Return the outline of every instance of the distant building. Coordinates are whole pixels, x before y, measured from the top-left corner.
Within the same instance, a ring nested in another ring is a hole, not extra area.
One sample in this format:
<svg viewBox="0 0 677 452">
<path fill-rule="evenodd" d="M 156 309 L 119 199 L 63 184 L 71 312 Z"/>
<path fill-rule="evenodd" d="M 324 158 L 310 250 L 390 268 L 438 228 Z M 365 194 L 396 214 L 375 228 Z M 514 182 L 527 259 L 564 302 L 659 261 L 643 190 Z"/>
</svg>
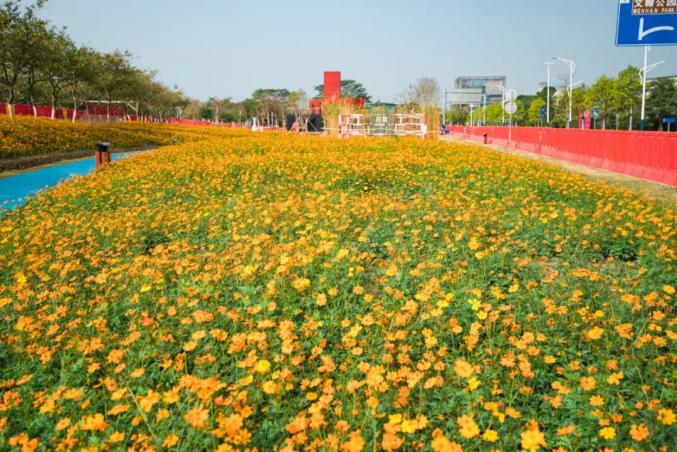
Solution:
<svg viewBox="0 0 677 452">
<path fill-rule="evenodd" d="M 455 81 L 455 90 L 481 90 L 482 94 L 486 95 L 487 104 L 500 103 L 502 99 L 502 88 L 507 86 L 507 76 L 465 76 L 463 77 L 458 77 Z"/>
<path fill-rule="evenodd" d="M 655 81 L 661 79 L 671 79 L 676 86 L 677 84 L 677 75 L 669 75 L 671 76 L 653 77 L 648 77 L 647 79 L 647 83 L 650 84 Z"/>
</svg>

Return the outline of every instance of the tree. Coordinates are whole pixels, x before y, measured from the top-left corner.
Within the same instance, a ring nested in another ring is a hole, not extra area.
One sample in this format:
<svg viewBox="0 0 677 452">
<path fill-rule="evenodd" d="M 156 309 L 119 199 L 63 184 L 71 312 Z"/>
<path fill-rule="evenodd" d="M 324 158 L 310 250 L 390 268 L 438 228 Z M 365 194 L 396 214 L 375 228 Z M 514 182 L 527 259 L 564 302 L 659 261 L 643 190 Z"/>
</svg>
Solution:
<svg viewBox="0 0 677 452">
<path fill-rule="evenodd" d="M 615 80 L 606 76 L 601 76 L 590 88 L 586 94 L 587 98 L 586 103 L 594 108 L 599 108 L 600 112 L 600 118 L 602 121 L 602 129 L 606 129 L 606 121 L 610 113 L 613 113 L 613 106 L 615 87 Z"/>
<path fill-rule="evenodd" d="M 464 125 L 468 122 L 469 113 L 467 109 L 463 107 L 459 106 L 455 106 L 448 110 L 446 116 L 448 124 L 460 125 Z"/>
<path fill-rule="evenodd" d="M 55 119 L 56 109 L 62 90 L 66 86 L 70 70 L 68 66 L 67 51 L 73 44 L 69 37 L 63 32 L 50 31 L 46 34 L 45 45 L 45 53 L 41 67 L 44 77 L 50 88 L 51 119 Z"/>
<path fill-rule="evenodd" d="M 535 126 L 540 125 L 543 121 L 541 117 L 541 109 L 546 106 L 546 101 L 539 97 L 534 98 L 531 103 L 528 109 L 527 119 L 529 125 Z"/>
<path fill-rule="evenodd" d="M 547 93 L 548 87 L 546 86 L 541 89 L 536 95 L 536 96 L 541 98 L 542 99 L 547 102 Z M 551 86 L 550 89 L 550 96 L 551 102 L 554 95 L 557 91 L 557 89 L 556 88 Z"/>
<path fill-rule="evenodd" d="M 668 78 L 661 78 L 651 82 L 647 103 L 647 114 L 648 124 L 650 128 L 658 130 L 664 130 L 663 118 L 677 116 L 677 87 L 672 79 Z"/>
<path fill-rule="evenodd" d="M 367 102 L 371 102 L 371 98 L 366 88 L 360 83 L 354 80 L 341 80 L 340 91 L 341 89 L 341 97 L 363 98 Z M 314 86 L 316 93 L 315 99 L 319 99 L 323 98 L 324 94 L 324 84 Z"/>
<path fill-rule="evenodd" d="M 35 11 L 43 6 L 45 0 L 38 0 L 35 4 L 21 9 L 20 0 L 6 0 L 0 7 L 0 84 L 4 85 L 7 91 L 7 108 L 9 115 L 13 117 L 13 109 L 12 105 L 15 101 L 16 95 L 16 88 L 20 77 L 24 72 L 31 61 L 36 61 L 35 49 L 39 48 L 40 40 L 46 28 L 45 22 L 36 18 Z"/>
<path fill-rule="evenodd" d="M 96 65 L 98 70 L 96 76 L 96 85 L 107 101 L 107 120 L 110 120 L 110 104 L 115 98 L 116 94 L 130 82 L 134 75 L 134 71 L 129 61 L 131 55 L 127 52 L 123 52 L 116 50 L 116 51 L 98 56 Z"/>
<path fill-rule="evenodd" d="M 66 56 L 65 54 L 67 68 L 65 80 L 69 89 L 72 100 L 72 107 L 74 111 L 72 121 L 75 122 L 77 118 L 77 111 L 82 89 L 82 85 L 87 83 L 91 84 L 95 82 L 97 68 L 95 67 L 96 61 L 96 55 L 95 51 L 87 47 L 77 47 L 73 44 L 66 49 Z"/>
<path fill-rule="evenodd" d="M 619 117 L 624 116 L 628 117 L 627 124 L 630 129 L 638 116 L 640 104 L 642 87 L 638 68 L 630 66 L 618 74 L 617 80 L 615 84 L 612 99 L 613 110 L 617 113 L 617 122 L 616 127 L 619 128 Z"/>
<path fill-rule="evenodd" d="M 515 99 L 515 103 L 517 107 L 516 111 L 513 115 L 512 121 L 514 125 L 525 125 L 527 121 L 527 117 L 528 113 L 525 103 L 522 99 Z"/>
<path fill-rule="evenodd" d="M 432 106 L 438 106 L 440 103 L 440 95 L 441 91 L 438 83 L 435 79 L 426 77 L 424 78 L 419 78 L 414 84 L 410 84 L 405 92 L 401 96 L 401 103 L 405 104 L 411 109 L 421 109 Z"/>
<path fill-rule="evenodd" d="M 45 62 L 51 57 L 50 52 L 50 44 L 51 34 L 45 29 L 40 31 L 41 38 L 36 41 L 32 51 L 31 57 L 24 70 L 24 78 L 25 90 L 28 95 L 28 100 L 32 108 L 34 117 L 37 117 L 37 93 L 38 85 L 46 81 L 44 68 Z"/>
<path fill-rule="evenodd" d="M 487 110 L 486 114 L 487 118 L 487 124 L 497 125 L 501 124 L 501 121 L 504 114 L 503 109 L 501 103 L 494 103 L 487 106 Z"/>
</svg>

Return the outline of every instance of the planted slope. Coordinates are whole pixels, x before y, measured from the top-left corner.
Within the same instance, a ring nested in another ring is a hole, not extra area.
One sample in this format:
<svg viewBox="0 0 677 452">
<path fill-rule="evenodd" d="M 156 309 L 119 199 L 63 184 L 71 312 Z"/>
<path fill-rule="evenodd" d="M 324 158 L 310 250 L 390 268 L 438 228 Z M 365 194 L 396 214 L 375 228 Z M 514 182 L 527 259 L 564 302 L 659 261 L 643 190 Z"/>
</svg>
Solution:
<svg viewBox="0 0 677 452">
<path fill-rule="evenodd" d="M 41 445 L 66 449 L 88 446 L 206 448 L 365 448 L 499 449 L 667 447 L 675 436 L 675 208 L 539 163 L 467 146 L 404 140 L 339 140 L 268 135 L 223 136 L 163 149 L 129 159 L 51 190 L 0 221 L 0 448 Z"/>
</svg>

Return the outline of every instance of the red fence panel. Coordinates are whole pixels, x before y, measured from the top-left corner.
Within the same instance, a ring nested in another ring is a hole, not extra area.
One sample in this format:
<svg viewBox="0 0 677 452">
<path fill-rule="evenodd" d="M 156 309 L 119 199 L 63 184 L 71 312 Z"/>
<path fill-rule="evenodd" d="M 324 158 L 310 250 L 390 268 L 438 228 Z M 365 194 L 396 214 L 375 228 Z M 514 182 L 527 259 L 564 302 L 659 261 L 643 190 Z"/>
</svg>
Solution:
<svg viewBox="0 0 677 452">
<path fill-rule="evenodd" d="M 539 128 L 533 127 L 513 127 L 511 133 L 508 127 L 487 126 L 483 127 L 449 126 L 449 132 L 454 135 L 481 142 L 486 138 L 488 143 L 511 147 L 529 152 L 645 179 L 677 187 L 677 133 L 629 131 Z"/>
</svg>

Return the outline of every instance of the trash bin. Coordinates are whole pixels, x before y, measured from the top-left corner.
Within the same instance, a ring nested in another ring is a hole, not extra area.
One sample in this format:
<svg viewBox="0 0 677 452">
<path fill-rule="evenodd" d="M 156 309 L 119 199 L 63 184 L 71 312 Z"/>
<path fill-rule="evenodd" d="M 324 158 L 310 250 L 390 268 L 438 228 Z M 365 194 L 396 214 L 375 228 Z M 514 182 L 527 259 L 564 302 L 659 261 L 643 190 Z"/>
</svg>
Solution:
<svg viewBox="0 0 677 452">
<path fill-rule="evenodd" d="M 96 168 L 107 164 L 111 161 L 110 154 L 110 143 L 106 142 L 101 142 L 97 144 L 97 149 L 95 153 Z"/>
</svg>

